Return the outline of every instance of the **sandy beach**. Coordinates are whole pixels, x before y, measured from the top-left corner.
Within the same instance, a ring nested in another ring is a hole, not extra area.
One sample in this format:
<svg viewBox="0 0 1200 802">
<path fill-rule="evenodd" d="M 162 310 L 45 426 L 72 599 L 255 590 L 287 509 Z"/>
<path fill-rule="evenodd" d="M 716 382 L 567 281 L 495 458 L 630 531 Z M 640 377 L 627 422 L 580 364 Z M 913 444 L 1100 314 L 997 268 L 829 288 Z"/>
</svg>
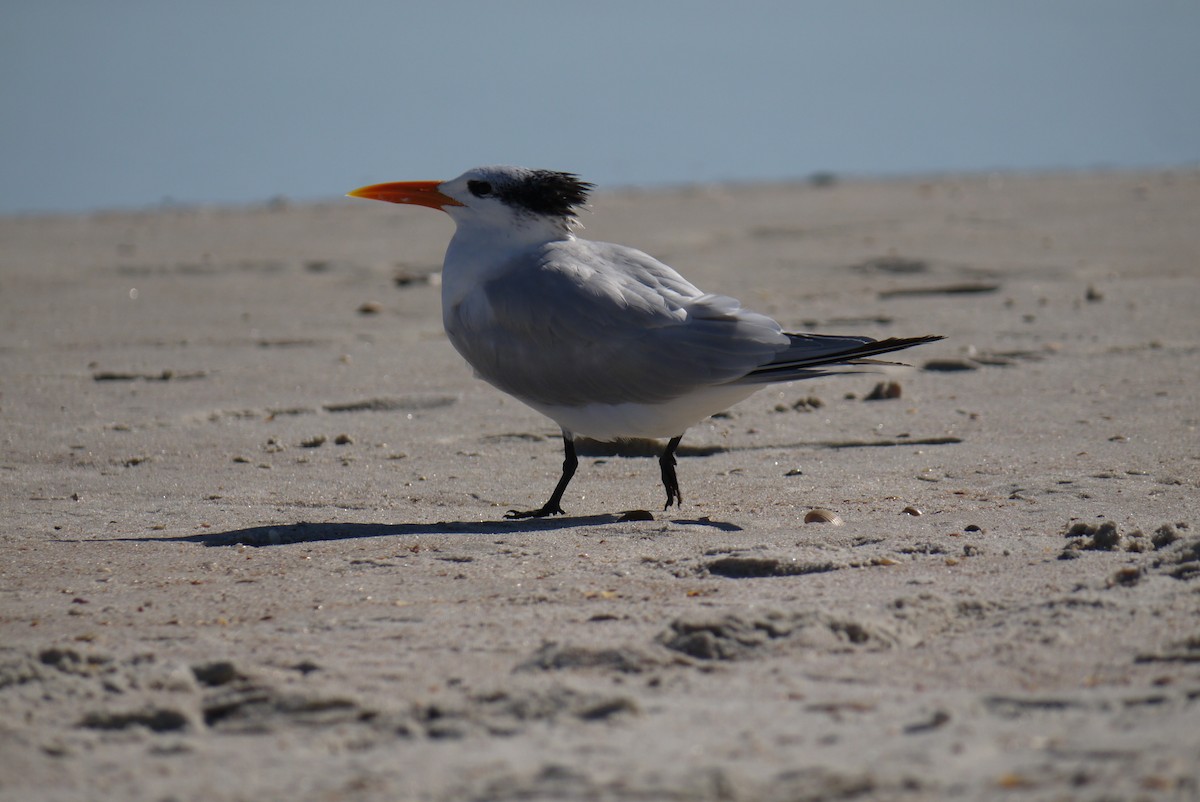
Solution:
<svg viewBox="0 0 1200 802">
<path fill-rule="evenodd" d="M 540 506 L 557 480 L 562 457 L 555 424 L 474 378 L 441 332 L 438 271 L 452 223 L 433 211 L 357 201 L 0 218 L 0 800 L 659 800 L 1200 800 L 1200 172 L 1160 172 L 966 176 L 599 192 L 584 217 L 585 237 L 631 244 L 671 264 L 705 290 L 732 295 L 794 330 L 884 336 L 946 335 L 947 340 L 899 354 L 913 368 L 773 386 L 688 432 L 678 453 L 684 506 L 663 513 L 657 462 L 630 450 L 590 449 L 563 502 L 566 517 L 503 521 L 505 510 Z M 841 522 L 805 522 L 814 508 Z"/>
</svg>

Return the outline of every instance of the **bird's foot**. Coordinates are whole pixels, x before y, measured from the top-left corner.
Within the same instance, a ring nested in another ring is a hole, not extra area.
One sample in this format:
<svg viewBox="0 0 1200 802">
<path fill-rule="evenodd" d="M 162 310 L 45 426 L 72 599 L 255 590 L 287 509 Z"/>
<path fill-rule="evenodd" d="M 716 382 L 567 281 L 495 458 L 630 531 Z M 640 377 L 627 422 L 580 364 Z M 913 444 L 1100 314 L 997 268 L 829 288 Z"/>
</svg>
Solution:
<svg viewBox="0 0 1200 802">
<path fill-rule="evenodd" d="M 682 506 L 682 497 L 677 477 L 676 477 L 673 465 L 664 466 L 662 479 L 663 485 L 666 492 L 666 502 L 662 510 L 667 511 L 673 504 L 680 507 Z"/>
<path fill-rule="evenodd" d="M 554 515 L 565 515 L 564 510 L 557 504 L 548 504 L 537 510 L 522 511 L 518 510 L 509 510 L 504 517 L 510 520 L 517 520 L 533 518 L 542 518 Z"/>
<path fill-rule="evenodd" d="M 682 507 L 682 497 L 676 472 L 676 464 L 675 452 L 681 440 L 681 435 L 671 439 L 666 449 L 659 459 L 662 483 L 666 493 L 666 502 L 663 508 L 664 512 L 674 504 Z"/>
<path fill-rule="evenodd" d="M 673 488 L 669 486 L 666 488 L 667 496 L 663 509 L 665 511 L 669 509 L 673 504 L 678 507 L 682 507 L 682 497 L 677 483 Z"/>
</svg>

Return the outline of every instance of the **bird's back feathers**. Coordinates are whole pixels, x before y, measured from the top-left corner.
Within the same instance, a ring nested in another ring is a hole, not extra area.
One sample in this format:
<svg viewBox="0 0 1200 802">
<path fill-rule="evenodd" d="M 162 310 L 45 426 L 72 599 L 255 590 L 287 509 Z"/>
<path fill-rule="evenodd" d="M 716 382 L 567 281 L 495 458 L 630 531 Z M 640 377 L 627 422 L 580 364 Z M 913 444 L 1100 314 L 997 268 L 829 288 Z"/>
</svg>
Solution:
<svg viewBox="0 0 1200 802">
<path fill-rule="evenodd" d="M 445 309 L 450 340 L 481 377 L 502 390 L 536 405 L 566 406 L 666 402 L 703 388 L 728 384 L 758 384 L 807 378 L 837 371 L 836 366 L 865 365 L 868 358 L 938 338 L 890 339 L 878 342 L 870 338 L 785 333 L 773 319 L 745 309 L 732 297 L 703 293 L 670 267 L 633 248 L 572 238 L 543 244 L 514 254 L 506 265 Z"/>
</svg>

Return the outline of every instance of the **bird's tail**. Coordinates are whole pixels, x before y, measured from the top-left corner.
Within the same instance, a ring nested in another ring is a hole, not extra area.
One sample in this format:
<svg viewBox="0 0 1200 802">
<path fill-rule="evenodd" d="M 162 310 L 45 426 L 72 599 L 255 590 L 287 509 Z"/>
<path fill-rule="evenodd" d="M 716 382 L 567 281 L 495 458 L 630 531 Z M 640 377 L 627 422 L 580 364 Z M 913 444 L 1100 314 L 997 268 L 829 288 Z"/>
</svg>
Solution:
<svg viewBox="0 0 1200 802">
<path fill-rule="evenodd" d="M 770 362 L 762 365 L 737 381 L 737 383 L 764 383 L 783 382 L 837 373 L 856 372 L 852 368 L 862 366 L 875 366 L 904 365 L 904 363 L 877 360 L 872 357 L 943 339 L 940 335 L 876 340 L 865 337 L 787 333 L 791 344 Z"/>
</svg>

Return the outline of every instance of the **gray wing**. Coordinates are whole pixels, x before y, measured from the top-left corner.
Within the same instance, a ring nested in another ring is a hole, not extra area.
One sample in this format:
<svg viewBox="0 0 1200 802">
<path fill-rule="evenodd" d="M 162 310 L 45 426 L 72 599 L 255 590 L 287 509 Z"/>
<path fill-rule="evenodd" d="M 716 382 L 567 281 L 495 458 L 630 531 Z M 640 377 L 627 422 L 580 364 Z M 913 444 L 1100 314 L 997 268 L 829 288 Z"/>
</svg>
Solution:
<svg viewBox="0 0 1200 802">
<path fill-rule="evenodd" d="M 500 276 L 480 285 L 447 315 L 447 329 L 453 343 L 481 377 L 508 393 L 542 404 L 579 405 L 589 403 L 664 402 L 700 387 L 736 381 L 787 350 L 791 342 L 773 319 L 743 309 L 734 298 L 703 293 L 670 268 L 642 252 L 616 245 L 573 240 L 544 245 L 514 261 Z"/>
</svg>

